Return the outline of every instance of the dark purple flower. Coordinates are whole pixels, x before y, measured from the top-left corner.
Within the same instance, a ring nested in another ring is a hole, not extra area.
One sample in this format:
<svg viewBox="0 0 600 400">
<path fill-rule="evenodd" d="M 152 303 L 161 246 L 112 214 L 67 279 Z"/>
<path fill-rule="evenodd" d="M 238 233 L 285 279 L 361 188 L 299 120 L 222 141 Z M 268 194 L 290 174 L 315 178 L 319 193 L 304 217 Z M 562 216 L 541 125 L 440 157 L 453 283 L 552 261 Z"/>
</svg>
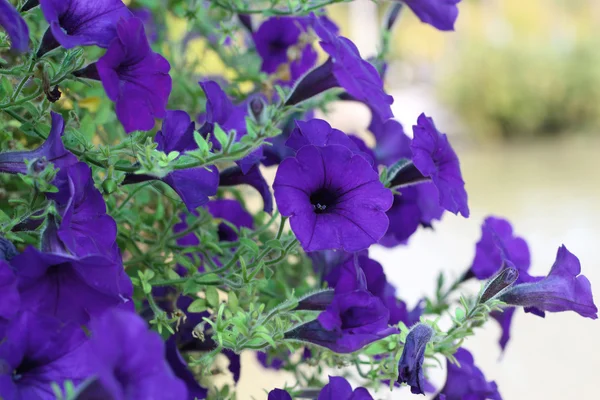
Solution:
<svg viewBox="0 0 600 400">
<path fill-rule="evenodd" d="M 6 0 L 0 0 L 0 26 L 5 29 L 11 41 L 11 49 L 16 52 L 23 53 L 28 51 L 29 47 L 29 33 L 28 26 L 15 8 Z"/>
<path fill-rule="evenodd" d="M 263 176 L 257 164 L 254 164 L 244 173 L 241 167 L 235 166 L 223 170 L 219 175 L 219 187 L 226 187 L 246 184 L 257 190 L 263 199 L 263 211 L 270 213 L 273 211 L 273 199 L 269 185 Z"/>
<path fill-rule="evenodd" d="M 373 397 L 369 394 L 368 390 L 362 387 L 358 387 L 353 392 L 351 384 L 344 378 L 342 377 L 329 376 L 329 383 L 323 387 L 318 396 L 318 400 L 373 400 Z"/>
<path fill-rule="evenodd" d="M 120 310 L 112 310 L 92 320 L 90 324 L 91 337 L 90 342 L 90 348 L 95 359 L 93 363 L 98 381 L 84 393 L 83 399 L 109 398 L 116 400 L 138 400 L 154 398 L 178 400 L 187 399 L 187 391 L 185 383 L 174 374 L 165 358 L 165 344 L 157 333 L 149 330 L 144 320 L 134 313 Z"/>
<path fill-rule="evenodd" d="M 36 160 L 40 161 L 39 169 L 40 167 L 43 171 L 44 161 L 53 163 L 56 168 L 65 168 L 76 163 L 78 159 L 72 154 L 66 150 L 62 142 L 61 138 L 64 132 L 64 121 L 61 115 L 53 112 L 51 114 L 52 124 L 51 129 L 46 140 L 41 146 L 34 150 L 9 152 L 0 153 L 0 172 L 10 173 L 17 174 L 15 173 L 27 174 L 27 167 L 25 160 L 35 161 Z M 32 168 L 36 169 L 35 163 Z"/>
<path fill-rule="evenodd" d="M 574 311 L 585 317 L 597 319 L 597 308 L 594 304 L 590 282 L 584 275 L 580 275 L 581 267 L 578 258 L 567 250 L 563 244 L 558 250 L 556 259 L 547 277 L 538 281 L 519 284 L 512 287 L 500 296 L 500 300 L 514 306 L 533 307 L 542 312 L 546 311 L 551 312 Z"/>
<path fill-rule="evenodd" d="M 287 146 L 286 142 L 294 129 L 296 129 L 296 121 L 301 120 L 308 120 L 313 118 L 313 112 L 309 111 L 304 114 L 300 113 L 294 113 L 289 116 L 282 128 L 282 132 L 280 135 L 267 139 L 268 145 L 263 146 L 263 159 L 261 160 L 262 164 L 266 166 L 279 165 L 285 158 L 294 156 L 295 151 Z"/>
<path fill-rule="evenodd" d="M 6 262 L 0 259 L 0 338 L 2 335 L 2 329 L 1 327 L 3 319 L 8 320 L 14 317 L 19 309 L 20 305 L 20 297 L 17 286 L 17 281 L 13 270 Z"/>
<path fill-rule="evenodd" d="M 12 242 L 0 236 L 0 261 L 8 261 L 18 254 L 18 252 Z"/>
<path fill-rule="evenodd" d="M 52 389 L 52 383 L 56 383 L 63 388 L 65 381 L 70 380 L 77 386 L 92 374 L 89 350 L 86 336 L 83 330 L 75 324 L 65 324 L 49 316 L 23 312 L 9 322 L 5 335 L 0 343 L 0 394 L 3 399 L 54 399 L 55 395 Z"/>
<path fill-rule="evenodd" d="M 218 170 L 214 165 L 207 168 L 203 167 L 172 171 L 161 180 L 176 191 L 185 204 L 188 210 L 192 211 L 208 202 L 210 197 L 217 193 L 219 179 Z M 183 111 L 176 110 L 174 111 L 167 111 L 162 125 L 162 129 L 157 134 L 155 140 L 158 145 L 157 149 L 166 153 L 176 151 L 182 153 L 186 151 L 196 149 L 197 145 L 194 140 L 194 136 L 195 125 L 187 113 Z"/>
<path fill-rule="evenodd" d="M 130 309 L 134 306 L 131 300 L 133 288 L 130 280 L 124 270 L 120 260 L 111 256 L 93 255 L 82 257 L 77 257 L 66 254 L 45 253 L 29 246 L 25 251 L 12 259 L 11 264 L 15 270 L 23 309 L 35 311 L 37 313 L 52 315 L 63 321 L 71 321 L 81 324 L 87 323 L 91 316 L 117 306 Z"/>
<path fill-rule="evenodd" d="M 411 392 L 415 394 L 424 394 L 424 386 L 425 388 L 423 365 L 426 347 L 427 344 L 431 339 L 434 333 L 432 328 L 425 324 L 419 324 L 411 329 L 407 336 L 399 364 L 399 374 L 397 382 L 400 384 L 407 383 L 411 388 Z"/>
<path fill-rule="evenodd" d="M 184 382 L 187 388 L 188 400 L 192 400 L 205 399 L 208 394 L 208 389 L 201 387 L 197 381 L 194 375 L 190 370 L 187 364 L 179 351 L 175 340 L 167 340 L 165 344 L 166 346 L 166 359 L 170 367 L 175 375 Z"/>
<path fill-rule="evenodd" d="M 53 182 L 58 189 L 58 193 L 48 193 L 47 197 L 55 201 L 58 210 L 62 218 L 57 235 L 72 254 L 79 257 L 95 254 L 104 255 L 114 252 L 117 232 L 117 227 L 113 218 L 106 214 L 106 206 L 102 194 L 95 188 L 91 170 L 85 163 L 81 162 L 61 170 Z"/>
<path fill-rule="evenodd" d="M 337 353 L 351 353 L 375 341 L 396 333 L 396 329 L 388 328 L 389 312 L 380 300 L 365 290 L 356 290 L 351 292 L 336 293 L 330 305 L 321 313 L 317 319 L 299 326 L 285 334 L 286 339 L 305 341 L 325 347 Z"/>
<path fill-rule="evenodd" d="M 332 128 L 326 121 L 318 119 L 311 119 L 307 121 L 296 121 L 296 127 L 292 131 L 289 138 L 286 142 L 286 146 L 296 151 L 307 145 L 312 145 L 320 147 L 331 145 L 341 145 L 346 147 L 351 150 L 354 154 L 359 154 L 373 165 L 374 161 L 371 155 L 360 148 L 357 142 L 340 130 Z"/>
<path fill-rule="evenodd" d="M 481 239 L 477 242 L 476 247 L 475 256 L 471 268 L 471 272 L 479 279 L 487 279 L 494 275 L 502 266 L 504 260 L 509 260 L 519 271 L 520 275 L 528 275 L 527 272 L 530 266 L 530 254 L 528 246 L 526 242 L 523 238 L 514 235 L 512 226 L 507 220 L 495 217 L 487 217 L 481 227 L 482 231 Z M 521 276 L 518 282 L 522 282 L 527 281 L 526 276 Z"/>
<path fill-rule="evenodd" d="M 239 229 L 243 227 L 252 229 L 253 225 L 253 218 L 242 206 L 238 201 L 229 199 L 218 199 L 210 202 L 205 206 L 209 212 L 215 219 L 228 221 Z M 218 227 L 219 241 L 236 241 L 238 237 L 237 233 L 229 226 L 221 222 Z"/>
<path fill-rule="evenodd" d="M 502 350 L 505 350 L 507 344 L 510 339 L 510 332 L 511 328 L 512 318 L 516 309 L 514 308 L 506 308 L 502 311 L 494 311 L 489 315 L 493 318 L 499 323 L 502 330 L 501 336 L 499 340 L 499 344 Z"/>
<path fill-rule="evenodd" d="M 280 358 L 276 357 L 270 357 L 264 352 L 260 351 L 256 353 L 257 355 L 257 359 L 261 365 L 265 368 L 269 368 L 271 369 L 278 370 L 284 365 L 284 361 Z"/>
<path fill-rule="evenodd" d="M 203 134 L 213 133 L 214 124 L 218 124 L 226 133 L 234 129 L 236 133 L 235 141 L 239 141 L 247 132 L 246 122 L 245 119 L 248 114 L 248 104 L 244 102 L 235 106 L 217 82 L 210 80 L 199 82 L 205 94 L 207 100 L 204 126 L 200 129 Z M 242 159 L 235 162 L 240 166 L 243 173 L 247 174 L 251 167 L 259 163 L 263 156 L 263 149 L 261 147 Z M 221 146 L 214 136 L 210 136 L 214 148 L 220 150 Z"/>
<path fill-rule="evenodd" d="M 401 244 L 405 244 L 408 240 L 417 230 L 419 226 L 431 227 L 432 221 L 441 219 L 444 209 L 438 205 L 438 192 L 434 184 L 427 182 L 418 185 L 410 186 L 399 189 L 400 195 L 395 195 L 393 204 L 387 213 L 390 222 L 388 230 L 379 243 L 384 246 L 390 248 Z"/>
<path fill-rule="evenodd" d="M 287 391 L 280 389 L 274 389 L 269 392 L 267 400 L 292 400 L 292 399 L 291 395 Z"/>
<path fill-rule="evenodd" d="M 274 73 L 284 66 L 288 68 L 289 79 L 284 79 L 293 82 L 314 66 L 317 60 L 317 54 L 310 42 L 303 39 L 303 35 L 308 36 L 306 33 L 310 22 L 307 17 L 272 17 L 263 22 L 253 36 L 257 51 L 262 59 L 261 71 L 270 74 Z"/>
<path fill-rule="evenodd" d="M 400 0 L 408 5 L 421 21 L 433 26 L 439 30 L 446 31 L 454 30 L 454 24 L 458 15 L 458 9 L 457 4 L 462 0 Z"/>
<path fill-rule="evenodd" d="M 494 381 L 488 382 L 480 369 L 475 366 L 473 357 L 466 349 L 460 348 L 454 355 L 461 366 L 447 362 L 447 377 L 446 382 L 440 393 L 435 398 L 439 400 L 444 396 L 446 400 L 463 400 L 467 399 L 472 400 L 503 400 Z"/>
<path fill-rule="evenodd" d="M 145 33 L 142 21 L 136 17 L 128 20 L 121 20 L 117 26 L 117 36 L 110 44 L 107 51 L 96 63 L 97 74 L 101 80 L 108 97 L 116 103 L 116 113 L 127 133 L 137 130 L 151 130 L 155 124 L 154 118 L 164 118 L 166 114 L 166 106 L 171 91 L 172 83 L 169 73 L 170 66 L 167 60 L 159 54 L 152 51 Z"/>
<path fill-rule="evenodd" d="M 117 35 L 116 28 L 117 24 L 121 18 L 130 18 L 132 14 L 121 0 L 40 0 L 42 11 L 50 26 L 44 36 L 39 54 L 40 55 L 61 45 L 66 48 L 93 45 L 106 48 Z"/>
<path fill-rule="evenodd" d="M 465 190 L 458 159 L 445 134 L 440 133 L 436 128 L 432 119 L 421 114 L 418 119 L 418 125 L 413 126 L 414 137 L 411 146 L 413 154 L 413 162 L 417 169 L 425 176 L 431 178 L 439 192 L 439 204 L 447 210 L 456 214 L 460 213 L 465 217 L 469 217 L 469 210 L 467 202 L 467 194 Z"/>
<path fill-rule="evenodd" d="M 393 102 L 393 98 L 385 93 L 382 80 L 375 67 L 368 62 L 362 59 L 356 46 L 345 37 L 337 36 L 337 32 L 313 14 L 311 23 L 312 27 L 321 40 L 320 45 L 330 57 L 324 64 L 311 71 L 299 80 L 286 102 L 287 106 L 297 104 L 328 89 L 339 86 L 343 88 L 354 98 L 371 106 L 382 120 L 387 120 L 393 116 L 390 106 Z"/>
<path fill-rule="evenodd" d="M 351 252 L 365 249 L 380 239 L 388 228 L 388 219 L 385 213 L 391 206 L 393 199 L 391 192 L 382 185 L 377 174 L 363 157 L 352 153 L 348 148 L 338 145 L 319 147 L 308 145 L 298 151 L 295 158 L 289 158 L 283 161 L 277 171 L 274 184 L 275 196 L 281 214 L 290 217 L 291 228 L 306 251 L 313 251 L 327 249 L 341 249 Z"/>
<path fill-rule="evenodd" d="M 388 166 L 392 165 L 402 158 L 410 159 L 413 155 L 410 147 L 411 143 L 411 139 L 405 134 L 402 125 L 394 119 L 390 119 L 385 122 L 371 127 L 371 132 L 376 140 L 375 153 L 378 163 Z"/>
<path fill-rule="evenodd" d="M 158 39 L 158 27 L 151 10 L 148 8 L 138 8 L 130 10 L 135 18 L 139 18 L 143 22 L 144 26 L 149 42 L 152 43 L 156 42 Z"/>
</svg>

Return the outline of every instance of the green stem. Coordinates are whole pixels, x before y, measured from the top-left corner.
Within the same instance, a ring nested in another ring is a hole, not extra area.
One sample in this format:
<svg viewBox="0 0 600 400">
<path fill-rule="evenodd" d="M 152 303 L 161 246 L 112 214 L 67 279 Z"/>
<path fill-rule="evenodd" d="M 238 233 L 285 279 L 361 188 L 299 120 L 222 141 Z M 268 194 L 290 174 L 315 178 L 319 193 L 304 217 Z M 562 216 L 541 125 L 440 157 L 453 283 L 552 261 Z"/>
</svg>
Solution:
<svg viewBox="0 0 600 400">
<path fill-rule="evenodd" d="M 285 10 L 281 10 L 270 8 L 254 9 L 238 8 L 230 4 L 225 3 L 220 0 L 212 0 L 213 4 L 230 12 L 238 14 L 260 14 L 269 13 L 269 15 L 276 15 L 281 16 L 301 14 L 307 14 L 313 11 L 316 11 L 324 7 L 334 4 L 348 2 L 353 0 L 327 0 L 311 6 L 294 9 L 289 8 Z"/>
<path fill-rule="evenodd" d="M 282 215 L 280 224 L 276 238 L 278 241 L 281 237 L 286 223 L 287 219 L 288 218 Z"/>
</svg>

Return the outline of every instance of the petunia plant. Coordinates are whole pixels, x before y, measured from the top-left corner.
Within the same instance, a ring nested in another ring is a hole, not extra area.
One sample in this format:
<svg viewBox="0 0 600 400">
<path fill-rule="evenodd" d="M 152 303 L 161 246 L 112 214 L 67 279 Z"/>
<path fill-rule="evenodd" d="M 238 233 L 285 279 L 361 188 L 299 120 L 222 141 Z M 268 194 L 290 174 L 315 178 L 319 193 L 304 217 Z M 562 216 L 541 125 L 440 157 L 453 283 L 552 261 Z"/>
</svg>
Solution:
<svg viewBox="0 0 600 400">
<path fill-rule="evenodd" d="M 530 249 L 505 218 L 491 216 L 484 220 L 472 263 L 456 281 L 447 285 L 441 275 L 432 296 L 409 308 L 384 273 L 394 268 L 370 257 L 371 246 L 406 246 L 415 232 L 439 224 L 446 211 L 468 218 L 470 213 L 460 162 L 450 140 L 425 109 L 411 128 L 402 126 L 392 115 L 393 97 L 386 92 L 387 50 L 401 12 L 412 12 L 432 29 L 453 31 L 460 0 L 387 0 L 379 55 L 367 60 L 328 16 L 328 5 L 352 0 L 131 0 L 0 0 L 0 399 L 72 399 L 247 399 L 236 385 L 242 375 L 253 373 L 240 357 L 250 353 L 262 367 L 290 371 L 296 379 L 281 387 L 263 387 L 265 399 L 372 399 L 388 390 L 433 394 L 436 399 L 501 399 L 502 389 L 484 375 L 463 345 L 490 318 L 502 325 L 501 349 L 509 343 L 512 315 L 520 310 L 543 318 L 546 313 L 572 311 L 586 318 L 597 319 L 591 286 L 577 257 L 562 244 L 546 277 L 529 275 Z M 335 101 L 358 101 L 371 111 L 370 142 L 325 121 L 329 104 Z M 447 370 L 445 385 L 436 387 L 428 380 L 431 368 Z M 460 290 L 470 279 L 481 281 L 479 293 Z M 208 73 L 217 59 L 220 69 Z"/>
</svg>

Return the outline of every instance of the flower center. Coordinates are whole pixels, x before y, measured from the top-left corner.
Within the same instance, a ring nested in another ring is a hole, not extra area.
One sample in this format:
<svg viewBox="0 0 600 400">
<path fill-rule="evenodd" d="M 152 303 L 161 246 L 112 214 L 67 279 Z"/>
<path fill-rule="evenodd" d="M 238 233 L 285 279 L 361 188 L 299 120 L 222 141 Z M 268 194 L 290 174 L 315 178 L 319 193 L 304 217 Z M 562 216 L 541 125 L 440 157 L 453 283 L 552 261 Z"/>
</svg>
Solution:
<svg viewBox="0 0 600 400">
<path fill-rule="evenodd" d="M 310 201 L 313 206 L 314 211 L 318 214 L 329 212 L 334 208 L 337 203 L 338 199 L 337 194 L 333 191 L 327 188 L 322 188 L 310 195 Z"/>
</svg>

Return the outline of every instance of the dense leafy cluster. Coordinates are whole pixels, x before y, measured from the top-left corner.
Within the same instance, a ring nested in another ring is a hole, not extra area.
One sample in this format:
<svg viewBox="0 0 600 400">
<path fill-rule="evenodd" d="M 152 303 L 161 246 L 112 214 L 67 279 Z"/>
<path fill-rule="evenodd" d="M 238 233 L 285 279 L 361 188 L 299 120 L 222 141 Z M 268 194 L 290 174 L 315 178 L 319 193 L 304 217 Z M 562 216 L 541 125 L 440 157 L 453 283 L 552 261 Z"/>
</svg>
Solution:
<svg viewBox="0 0 600 400">
<path fill-rule="evenodd" d="M 501 399 L 496 383 L 487 380 L 461 343 L 491 316 L 505 330 L 499 345 L 507 346 L 514 306 L 543 317 L 545 312 L 574 311 L 587 318 L 598 317 L 589 282 L 582 274 L 578 258 L 562 246 L 547 277 L 529 276 L 529 249 L 504 218 L 486 218 L 471 267 L 449 288 L 440 276 L 435 299 L 424 299 L 411 311 L 387 280 L 382 265 L 368 256 L 370 245 L 403 246 L 417 230 L 440 220 L 446 211 L 469 217 L 468 199 L 457 156 L 448 139 L 424 113 L 416 121 L 411 139 L 392 116 L 392 97 L 384 91 L 385 45 L 379 57 L 367 61 L 327 16 L 323 6 L 341 1 L 304 1 L 271 2 L 213 1 L 141 1 L 126 5 L 119 0 L 31 0 L 19 5 L 0 0 L 0 51 L 0 139 L 0 391 L 2 399 L 173 399 L 244 398 L 235 385 L 243 372 L 239 353 L 254 352 L 262 366 L 294 372 L 297 382 L 284 388 L 265 388 L 267 398 L 372 399 L 373 390 L 407 384 L 415 395 L 435 391 L 439 399 Z M 359 101 L 371 109 L 374 147 L 313 115 L 332 101 Z M 385 44 L 405 4 L 423 21 L 440 30 L 451 30 L 458 15 L 457 0 L 392 1 L 382 36 Z M 198 73 L 194 62 L 182 57 L 196 39 L 224 62 L 223 77 Z M 478 296 L 461 298 L 447 329 L 442 323 L 460 285 L 471 278 L 485 281 Z M 447 382 L 441 389 L 427 382 L 427 360 L 441 357 L 447 358 Z M 343 376 L 322 377 L 341 366 L 350 366 L 360 375 L 362 386 L 354 388 Z M 180 41 L 169 38 L 167 15 L 187 22 L 188 32 Z M 225 373 L 219 355 L 226 356 L 233 383 L 216 385 L 214 376 Z M 264 167 L 276 167 L 274 182 L 263 175 Z"/>
</svg>

